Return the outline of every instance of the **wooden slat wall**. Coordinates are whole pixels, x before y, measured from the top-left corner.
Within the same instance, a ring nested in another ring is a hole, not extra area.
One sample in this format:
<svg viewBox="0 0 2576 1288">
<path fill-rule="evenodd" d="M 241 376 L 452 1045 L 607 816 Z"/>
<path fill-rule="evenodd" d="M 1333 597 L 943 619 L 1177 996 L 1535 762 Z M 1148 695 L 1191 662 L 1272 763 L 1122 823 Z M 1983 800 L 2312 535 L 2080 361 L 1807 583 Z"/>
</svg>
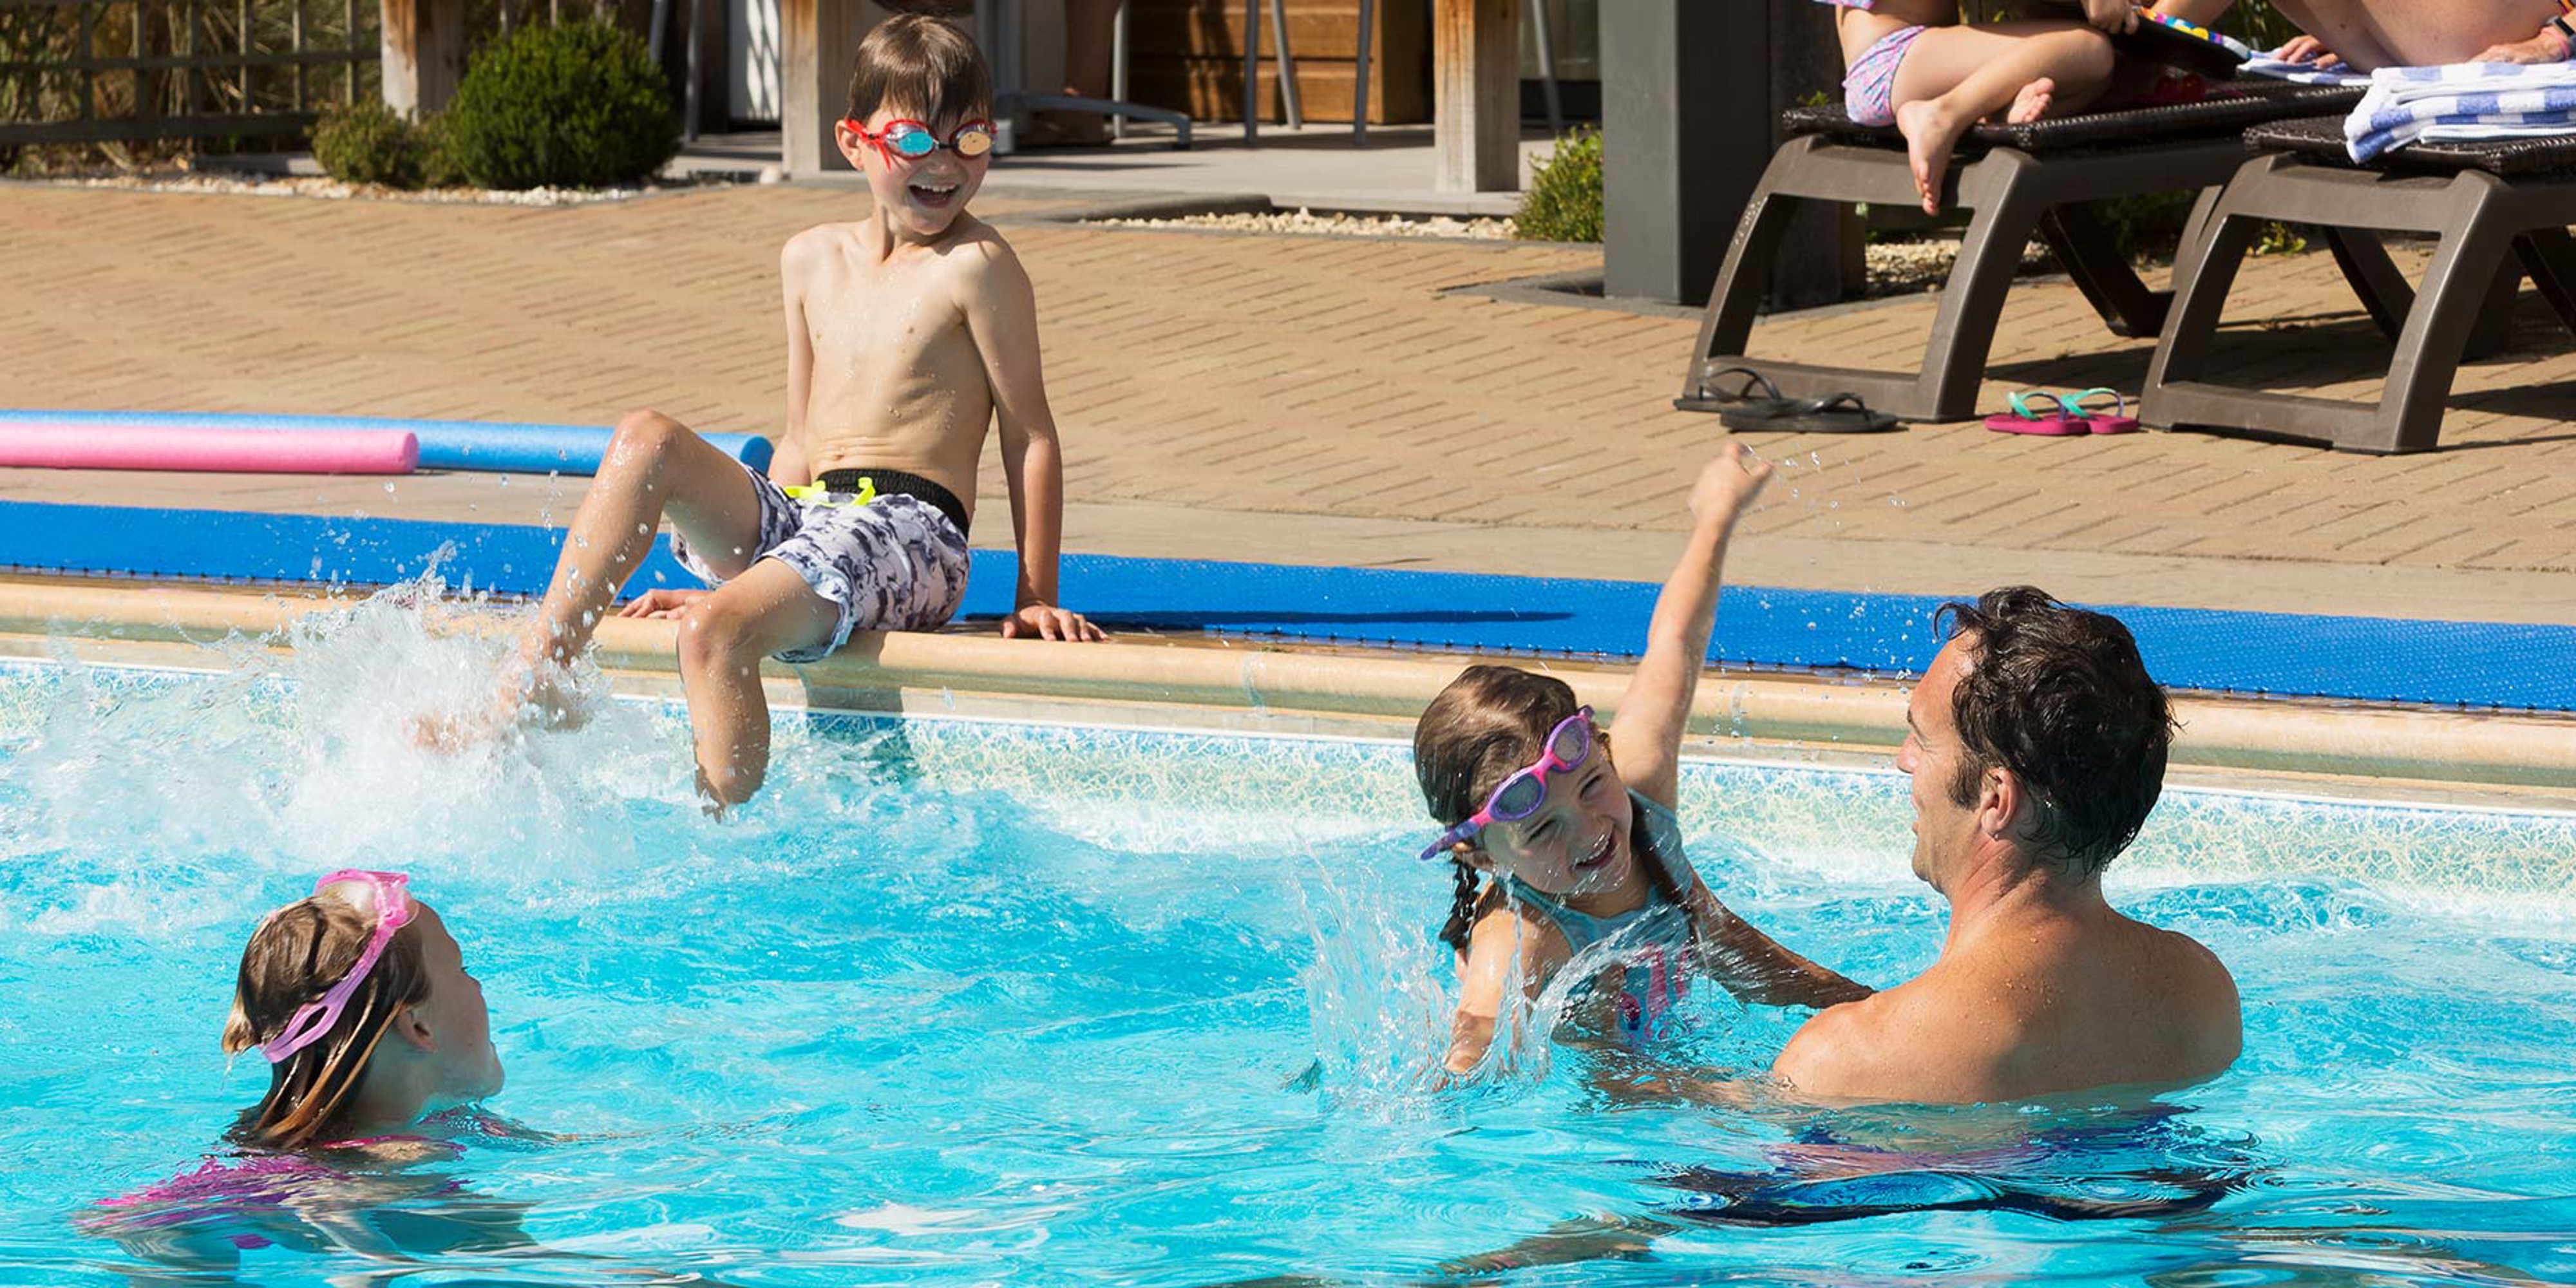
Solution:
<svg viewBox="0 0 2576 1288">
<path fill-rule="evenodd" d="M 1136 102 L 1181 109 L 1200 119 L 1240 119 L 1244 0 L 1133 0 L 1130 15 L 1130 93 Z M 1350 121 L 1353 109 L 1359 8 L 1357 0 L 1263 0 L 1259 83 L 1268 121 L 1280 119 L 1276 53 L 1268 6 L 1284 2 L 1304 115 L 1313 121 Z M 1372 42 L 1369 117 L 1372 123 L 1422 122 L 1430 119 L 1427 21 L 1419 0 L 1378 0 L 1374 12 L 1378 29 Z"/>
</svg>

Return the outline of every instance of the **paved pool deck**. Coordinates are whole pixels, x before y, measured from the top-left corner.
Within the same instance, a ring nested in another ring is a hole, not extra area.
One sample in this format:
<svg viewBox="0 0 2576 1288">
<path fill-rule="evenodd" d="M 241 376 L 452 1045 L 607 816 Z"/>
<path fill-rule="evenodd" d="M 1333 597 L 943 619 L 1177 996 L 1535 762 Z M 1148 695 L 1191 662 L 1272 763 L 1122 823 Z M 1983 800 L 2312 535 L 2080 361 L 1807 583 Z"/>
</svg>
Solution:
<svg viewBox="0 0 2576 1288">
<path fill-rule="evenodd" d="M 1670 410 L 1697 323 L 1679 310 L 1615 310 L 1476 288 L 1598 269 L 1597 249 L 1511 243 L 1265 236 L 1082 227 L 1065 217 L 1123 194 L 1000 188 L 977 208 L 1004 226 L 1038 283 L 1050 393 L 1069 454 L 1067 548 L 1095 553 L 1660 579 L 1679 543 L 1689 482 L 1725 433 L 1715 418 Z M 864 214 L 864 194 L 838 185 L 711 186 L 612 204 L 539 209 L 7 185 L 0 201 L 0 406 L 319 413 L 605 424 L 642 405 L 712 430 L 763 430 L 778 423 L 784 384 L 775 269 L 778 244 L 805 225 Z M 2576 347 L 2526 295 L 2511 352 L 2463 368 L 2438 454 L 2385 458 L 2184 433 L 2048 441 L 1943 424 L 1866 438 L 1758 433 L 1744 440 L 1784 470 L 1732 556 L 1733 581 L 1798 587 L 1953 595 L 2020 580 L 2093 601 L 2511 622 L 2576 623 Z M 0 498 L 561 523 L 587 480 L 460 473 L 376 479 L 0 470 Z M 2255 260 L 2238 284 L 2227 335 L 2247 377 L 2332 396 L 2374 398 L 2387 351 L 2322 253 Z M 2152 343 L 2107 335 L 2070 283 L 2039 279 L 2016 288 L 2000 328 L 1983 401 L 1998 408 L 2011 388 L 2139 387 Z M 1914 351 L 1932 322 L 1932 297 L 1913 296 L 1782 316 L 1756 332 L 1757 352 L 1813 358 Z M 1007 524 L 986 523 L 978 543 L 1008 543 Z M 997 453 L 980 486 L 1000 494 Z"/>
</svg>

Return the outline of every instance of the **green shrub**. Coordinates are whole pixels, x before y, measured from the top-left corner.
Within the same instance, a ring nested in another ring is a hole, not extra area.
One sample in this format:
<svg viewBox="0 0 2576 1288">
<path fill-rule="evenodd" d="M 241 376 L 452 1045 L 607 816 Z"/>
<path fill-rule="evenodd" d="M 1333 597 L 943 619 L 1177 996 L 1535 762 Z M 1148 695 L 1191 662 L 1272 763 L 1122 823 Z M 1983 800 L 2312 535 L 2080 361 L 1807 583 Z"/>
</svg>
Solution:
<svg viewBox="0 0 2576 1288">
<path fill-rule="evenodd" d="M 458 167 L 453 149 L 449 143 L 445 114 L 436 114 L 423 119 L 414 129 L 421 159 L 420 186 L 430 188 L 464 187 L 468 182 Z"/>
<path fill-rule="evenodd" d="M 2187 192 L 2144 194 L 2100 202 L 2094 207 L 2122 254 L 2133 260 L 2172 256 L 2197 194 Z"/>
<path fill-rule="evenodd" d="M 327 174 L 344 182 L 408 189 L 422 186 L 429 152 L 418 127 L 377 99 L 363 97 L 347 105 L 326 110 L 313 133 L 312 154 Z"/>
<path fill-rule="evenodd" d="M 2124 256 L 2134 260 L 2173 258 L 2196 196 L 2192 193 L 2157 193 L 2100 202 L 2095 208 Z M 2250 252 L 2257 255 L 2300 253 L 2306 249 L 2306 240 L 2294 227 L 2275 221 L 2266 221 L 2256 233 Z"/>
<path fill-rule="evenodd" d="M 587 18 L 554 26 L 528 25 L 474 56 L 441 126 L 443 154 L 466 182 L 488 188 L 591 187 L 637 184 L 649 178 L 679 150 L 678 130 L 664 77 L 641 38 L 606 23 Z"/>
<path fill-rule="evenodd" d="M 1597 130 L 1581 127 L 1560 138 L 1549 156 L 1538 161 L 1516 217 L 1516 235 L 1522 239 L 1597 243 L 1604 239 L 1602 137 Z"/>
</svg>

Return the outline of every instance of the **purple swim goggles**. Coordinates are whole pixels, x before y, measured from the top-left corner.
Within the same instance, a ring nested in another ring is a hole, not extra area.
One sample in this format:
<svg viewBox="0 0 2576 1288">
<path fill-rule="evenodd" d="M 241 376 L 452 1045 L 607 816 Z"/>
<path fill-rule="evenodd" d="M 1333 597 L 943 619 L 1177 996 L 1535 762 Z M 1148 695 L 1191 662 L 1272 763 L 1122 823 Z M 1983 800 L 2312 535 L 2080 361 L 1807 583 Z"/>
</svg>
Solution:
<svg viewBox="0 0 2576 1288">
<path fill-rule="evenodd" d="M 1538 760 L 1504 778 L 1493 791 L 1482 810 L 1446 831 L 1418 856 L 1424 862 L 1438 857 L 1459 842 L 1470 840 L 1493 822 L 1516 822 L 1535 814 L 1546 799 L 1546 777 L 1582 766 L 1591 753 L 1595 739 L 1594 712 L 1587 704 L 1551 729 Z"/>
<path fill-rule="evenodd" d="M 372 891 L 372 909 L 378 921 L 369 942 L 350 971 L 318 1000 L 299 1008 L 273 1038 L 262 1045 L 262 1052 L 273 1065 L 285 1062 L 298 1051 L 320 1039 L 336 1025 L 351 997 L 379 960 L 392 936 L 415 917 L 415 906 L 407 892 L 408 874 L 343 868 L 319 879 L 313 890 L 317 896 L 336 884 L 359 884 Z"/>
</svg>

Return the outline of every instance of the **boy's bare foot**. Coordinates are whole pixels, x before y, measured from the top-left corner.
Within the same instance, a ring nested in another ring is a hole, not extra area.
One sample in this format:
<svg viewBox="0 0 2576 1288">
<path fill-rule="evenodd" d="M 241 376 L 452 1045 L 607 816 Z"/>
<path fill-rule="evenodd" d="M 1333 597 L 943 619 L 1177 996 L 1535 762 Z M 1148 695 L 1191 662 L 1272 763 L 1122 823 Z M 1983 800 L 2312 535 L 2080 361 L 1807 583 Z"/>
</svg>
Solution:
<svg viewBox="0 0 2576 1288">
<path fill-rule="evenodd" d="M 567 687 L 559 668 L 543 664 L 504 683 L 489 705 L 478 711 L 416 714 L 405 725 L 414 746 L 451 756 L 499 738 L 516 726 L 559 730 L 572 729 L 586 723 L 588 713 Z"/>
<path fill-rule="evenodd" d="M 1928 214 L 1939 215 L 1946 171 L 1957 143 L 1971 122 L 1966 116 L 1944 109 L 1939 99 L 1914 101 L 1898 108 L 1896 124 L 1907 141 L 1910 166 L 1924 210 Z"/>
<path fill-rule="evenodd" d="M 2007 122 L 2014 124 L 2027 124 L 2045 116 L 2053 100 L 2055 85 L 2053 79 L 2043 77 L 2034 80 L 2021 88 L 2007 114 Z"/>
</svg>

